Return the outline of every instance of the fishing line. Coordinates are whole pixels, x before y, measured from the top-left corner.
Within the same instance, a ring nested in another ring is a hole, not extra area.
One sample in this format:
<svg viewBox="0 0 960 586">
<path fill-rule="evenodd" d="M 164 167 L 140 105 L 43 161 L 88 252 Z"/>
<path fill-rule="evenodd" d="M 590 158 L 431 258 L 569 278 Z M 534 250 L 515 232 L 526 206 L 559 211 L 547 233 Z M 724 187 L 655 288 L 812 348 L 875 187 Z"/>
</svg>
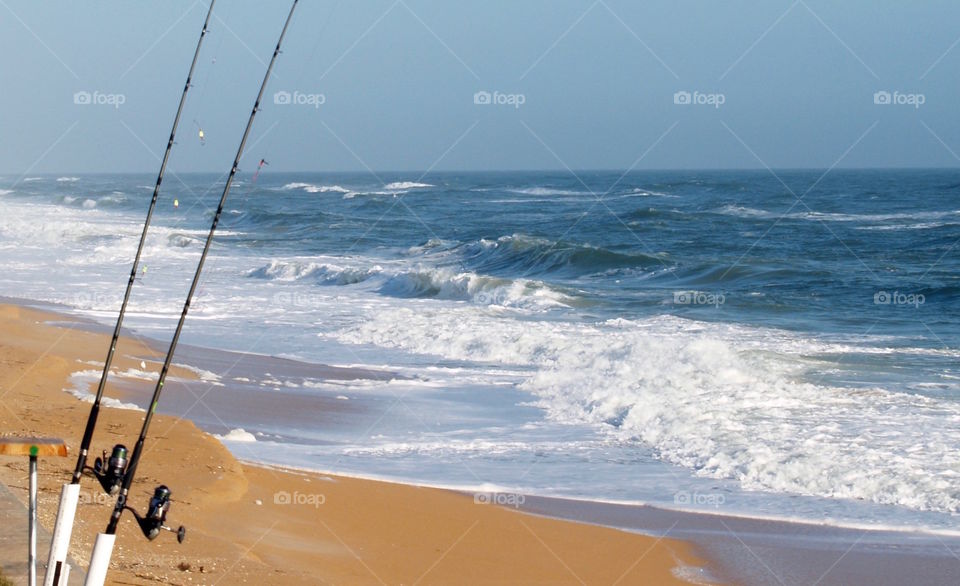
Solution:
<svg viewBox="0 0 960 586">
<path fill-rule="evenodd" d="M 79 486 L 82 475 L 88 470 L 87 459 L 98 417 L 107 380 L 121 332 L 123 322 L 150 225 L 187 96 L 203 42 L 206 35 L 215 0 L 211 0 L 197 44 L 180 99 L 144 223 L 143 228 L 106 358 L 100 380 L 88 418 L 80 446 L 77 463 L 70 483 L 63 486 L 44 582 L 45 586 L 59 584 L 68 549 L 79 496 Z M 94 473 L 107 492 L 115 492 L 119 487 L 119 467 L 110 468 L 111 461 L 118 465 L 125 460 L 125 448 L 117 445 L 113 451 L 113 457 L 106 462 L 100 461 Z"/>
<path fill-rule="evenodd" d="M 143 450 L 147 433 L 158 404 L 163 388 L 193 297 L 197 290 L 206 258 L 209 251 L 223 210 L 238 169 L 252 127 L 272 71 L 299 0 L 293 0 L 249 117 L 215 214 L 174 334 L 159 375 L 158 380 L 137 441 L 125 471 L 116 504 L 106 529 L 97 538 L 92 555 L 85 586 L 102 586 L 105 580 L 116 537 L 116 532 L 120 518 L 126 509 L 132 512 L 146 535 L 151 539 L 155 538 L 161 530 L 172 530 L 164 525 L 170 501 L 170 490 L 164 485 L 156 488 L 146 515 L 141 516 L 127 504 L 127 499 Z M 182 541 L 185 535 L 182 526 L 178 532 L 178 540 Z"/>
</svg>

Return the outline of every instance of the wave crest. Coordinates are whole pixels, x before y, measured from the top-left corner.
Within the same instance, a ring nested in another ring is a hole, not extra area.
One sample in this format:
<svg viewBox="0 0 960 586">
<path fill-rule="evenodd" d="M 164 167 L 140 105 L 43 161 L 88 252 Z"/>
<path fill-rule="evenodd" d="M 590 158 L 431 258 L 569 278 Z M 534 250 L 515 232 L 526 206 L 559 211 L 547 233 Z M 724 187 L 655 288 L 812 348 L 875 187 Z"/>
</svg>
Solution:
<svg viewBox="0 0 960 586">
<path fill-rule="evenodd" d="M 338 185 L 319 185 L 308 183 L 296 182 L 286 184 L 280 189 L 287 190 L 295 190 L 299 189 L 308 193 L 326 193 L 331 192 L 348 194 L 350 190 Z"/>
<path fill-rule="evenodd" d="M 430 188 L 435 186 L 431 184 L 409 181 L 399 181 L 397 182 L 392 182 L 384 186 L 384 189 L 389 190 L 402 190 L 420 188 Z"/>
</svg>

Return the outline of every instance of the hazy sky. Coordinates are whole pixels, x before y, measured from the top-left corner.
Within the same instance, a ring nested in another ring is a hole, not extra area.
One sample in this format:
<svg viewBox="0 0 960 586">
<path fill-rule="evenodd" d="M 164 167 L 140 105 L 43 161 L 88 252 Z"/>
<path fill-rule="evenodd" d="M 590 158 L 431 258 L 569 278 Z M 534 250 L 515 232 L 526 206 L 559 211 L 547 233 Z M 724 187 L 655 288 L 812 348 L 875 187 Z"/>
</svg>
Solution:
<svg viewBox="0 0 960 586">
<path fill-rule="evenodd" d="M 960 42 L 960 4 L 954 1 L 826 0 L 687 1 L 569 0 L 452 1 L 448 0 L 301 0 L 255 126 L 244 170 L 266 156 L 273 171 L 399 170 L 700 168 L 954 166 L 960 165 Z M 0 46 L 3 56 L 0 98 L 0 172 L 9 174 L 75 172 L 154 172 L 165 142 L 207 6 L 204 1 L 168 0 L 157 2 L 0 0 Z M 286 1 L 219 0 L 204 46 L 170 166 L 178 171 L 227 171 L 288 6 Z M 292 104 L 274 103 L 277 91 L 289 91 Z M 476 92 L 490 91 L 492 104 L 475 103 Z M 77 92 L 89 92 L 92 104 L 74 103 Z M 197 124 L 205 130 L 206 146 L 197 139 Z"/>
</svg>

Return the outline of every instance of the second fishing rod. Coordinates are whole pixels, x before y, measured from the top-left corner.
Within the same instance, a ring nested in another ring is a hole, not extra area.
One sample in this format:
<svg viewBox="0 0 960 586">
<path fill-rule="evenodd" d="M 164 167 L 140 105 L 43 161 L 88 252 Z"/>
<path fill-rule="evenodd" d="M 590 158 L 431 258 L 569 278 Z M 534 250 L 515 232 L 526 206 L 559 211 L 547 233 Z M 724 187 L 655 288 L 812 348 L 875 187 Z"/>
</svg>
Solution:
<svg viewBox="0 0 960 586">
<path fill-rule="evenodd" d="M 202 270 L 236 174 L 252 127 L 284 38 L 299 0 L 293 0 L 249 117 L 216 211 L 175 331 L 144 419 L 140 434 L 135 445 L 125 472 L 115 507 L 105 531 L 97 536 L 92 555 L 85 586 L 102 586 L 105 580 L 116 537 L 118 525 L 124 511 L 129 510 L 134 514 L 142 528 L 155 530 L 166 529 L 164 522 L 169 505 L 170 491 L 164 486 L 157 487 L 146 515 L 141 516 L 127 505 L 127 498 L 141 458 L 150 424 L 155 413 L 192 300 L 200 281 Z M 183 533 L 182 527 L 177 537 L 182 541 Z"/>
</svg>

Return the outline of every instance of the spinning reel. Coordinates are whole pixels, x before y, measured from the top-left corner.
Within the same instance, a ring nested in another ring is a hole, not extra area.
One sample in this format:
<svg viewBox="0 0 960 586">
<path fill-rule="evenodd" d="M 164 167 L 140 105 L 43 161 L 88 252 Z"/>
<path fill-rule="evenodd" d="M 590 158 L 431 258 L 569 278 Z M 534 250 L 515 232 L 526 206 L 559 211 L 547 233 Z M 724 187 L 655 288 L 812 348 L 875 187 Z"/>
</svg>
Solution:
<svg viewBox="0 0 960 586">
<path fill-rule="evenodd" d="M 127 448 L 121 444 L 117 444 L 113 448 L 108 460 L 106 451 L 103 451 L 103 456 L 96 458 L 93 468 L 89 468 L 107 493 L 111 495 L 116 495 L 119 491 L 121 487 L 128 463 Z"/>
<path fill-rule="evenodd" d="M 144 535 L 151 541 L 157 538 L 162 530 L 176 533 L 178 543 L 182 543 L 185 539 L 186 531 L 185 527 L 181 525 L 176 530 L 165 525 L 166 517 L 170 507 L 170 500 L 171 492 L 167 486 L 161 485 L 155 488 L 154 495 L 150 500 L 147 513 L 142 516 L 130 506 L 125 506 L 124 509 L 129 510 L 135 517 Z"/>
<path fill-rule="evenodd" d="M 124 504 L 124 509 L 130 511 L 136 519 L 144 535 L 151 541 L 157 538 L 162 530 L 176 533 L 178 542 L 182 543 L 185 538 L 186 530 L 182 525 L 176 530 L 165 525 L 166 517 L 170 507 L 170 501 L 171 491 L 166 485 L 161 485 L 155 488 L 154 494 L 149 503 L 147 513 L 141 516 L 136 510 Z M 121 444 L 116 444 L 112 450 L 109 459 L 105 450 L 103 456 L 96 459 L 93 468 L 89 469 L 98 480 L 106 492 L 112 495 L 118 494 L 122 486 L 128 463 L 127 448 Z"/>
</svg>

